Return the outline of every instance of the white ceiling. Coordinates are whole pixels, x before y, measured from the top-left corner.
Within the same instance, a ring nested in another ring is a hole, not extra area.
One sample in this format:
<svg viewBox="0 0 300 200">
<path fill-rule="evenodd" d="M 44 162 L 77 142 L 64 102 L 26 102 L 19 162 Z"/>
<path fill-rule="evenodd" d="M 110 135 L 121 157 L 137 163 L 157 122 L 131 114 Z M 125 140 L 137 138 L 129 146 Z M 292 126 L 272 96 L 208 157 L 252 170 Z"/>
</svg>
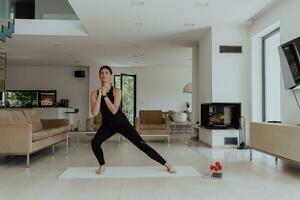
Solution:
<svg viewBox="0 0 300 200">
<path fill-rule="evenodd" d="M 108 64 L 112 66 L 147 66 L 190 67 L 192 54 L 191 47 L 196 44 L 203 33 L 211 26 L 216 24 L 233 25 L 241 25 L 261 11 L 267 6 L 275 2 L 272 0 L 197 0 L 143 0 L 144 6 L 131 6 L 131 0 L 68 0 L 89 36 L 56 36 L 16 35 L 5 43 L 4 47 L 8 54 L 9 64 L 32 65 L 50 65 L 73 66 L 84 65 L 97 66 L 103 64 Z M 195 7 L 197 3 L 208 3 L 208 7 Z M 142 22 L 144 25 L 134 25 L 133 22 Z M 183 26 L 186 23 L 194 24 L 194 26 Z"/>
</svg>

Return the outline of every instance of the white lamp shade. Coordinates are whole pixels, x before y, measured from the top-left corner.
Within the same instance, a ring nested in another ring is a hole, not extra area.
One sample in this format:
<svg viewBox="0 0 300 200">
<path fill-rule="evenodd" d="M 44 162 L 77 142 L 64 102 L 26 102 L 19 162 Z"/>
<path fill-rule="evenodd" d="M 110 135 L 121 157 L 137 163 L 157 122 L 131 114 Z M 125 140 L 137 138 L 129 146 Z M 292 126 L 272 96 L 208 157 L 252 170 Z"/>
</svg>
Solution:
<svg viewBox="0 0 300 200">
<path fill-rule="evenodd" d="M 189 83 L 185 85 L 183 89 L 183 93 L 192 93 L 192 83 Z"/>
</svg>

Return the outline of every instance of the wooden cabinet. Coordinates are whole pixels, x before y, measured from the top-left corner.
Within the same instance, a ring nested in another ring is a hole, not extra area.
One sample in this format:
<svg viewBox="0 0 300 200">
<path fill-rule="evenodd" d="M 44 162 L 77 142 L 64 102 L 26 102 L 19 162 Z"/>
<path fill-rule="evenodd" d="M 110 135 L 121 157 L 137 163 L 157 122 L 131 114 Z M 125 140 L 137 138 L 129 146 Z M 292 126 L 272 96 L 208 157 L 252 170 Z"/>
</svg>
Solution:
<svg viewBox="0 0 300 200">
<path fill-rule="evenodd" d="M 300 150 L 299 152 L 300 144 L 300 128 L 299 126 L 284 124 L 260 123 L 250 123 L 250 149 L 254 149 L 270 154 L 274 156 L 298 162 L 300 162 Z"/>
</svg>

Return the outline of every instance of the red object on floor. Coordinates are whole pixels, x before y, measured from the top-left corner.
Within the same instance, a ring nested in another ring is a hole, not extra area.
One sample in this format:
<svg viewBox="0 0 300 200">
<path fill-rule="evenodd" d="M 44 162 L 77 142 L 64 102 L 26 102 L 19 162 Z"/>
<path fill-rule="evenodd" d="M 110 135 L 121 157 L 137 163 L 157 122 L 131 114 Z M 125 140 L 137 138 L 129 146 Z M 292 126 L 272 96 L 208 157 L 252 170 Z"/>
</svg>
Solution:
<svg viewBox="0 0 300 200">
<path fill-rule="evenodd" d="M 223 167 L 221 166 L 223 165 L 219 165 L 219 170 L 222 170 Z"/>
<path fill-rule="evenodd" d="M 222 171 L 223 167 L 220 161 L 216 161 L 215 164 L 211 164 L 210 167 L 211 170 L 215 172 Z"/>
<path fill-rule="evenodd" d="M 214 171 L 217 171 L 215 172 L 219 171 L 219 167 L 218 166 L 214 166 Z"/>
</svg>

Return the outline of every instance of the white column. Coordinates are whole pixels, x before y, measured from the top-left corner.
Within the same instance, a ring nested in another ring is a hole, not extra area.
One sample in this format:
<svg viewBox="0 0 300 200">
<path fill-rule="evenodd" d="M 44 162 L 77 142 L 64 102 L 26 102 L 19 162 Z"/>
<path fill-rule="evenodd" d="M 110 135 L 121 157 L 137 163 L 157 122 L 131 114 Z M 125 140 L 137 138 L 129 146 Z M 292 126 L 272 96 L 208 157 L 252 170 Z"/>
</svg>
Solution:
<svg viewBox="0 0 300 200">
<path fill-rule="evenodd" d="M 192 48 L 192 122 L 193 124 L 199 121 L 199 87 L 198 89 L 199 84 L 199 80 L 198 76 L 199 72 L 199 46 L 196 46 Z M 198 137 L 199 135 L 198 129 L 192 129 L 192 137 Z"/>
</svg>

